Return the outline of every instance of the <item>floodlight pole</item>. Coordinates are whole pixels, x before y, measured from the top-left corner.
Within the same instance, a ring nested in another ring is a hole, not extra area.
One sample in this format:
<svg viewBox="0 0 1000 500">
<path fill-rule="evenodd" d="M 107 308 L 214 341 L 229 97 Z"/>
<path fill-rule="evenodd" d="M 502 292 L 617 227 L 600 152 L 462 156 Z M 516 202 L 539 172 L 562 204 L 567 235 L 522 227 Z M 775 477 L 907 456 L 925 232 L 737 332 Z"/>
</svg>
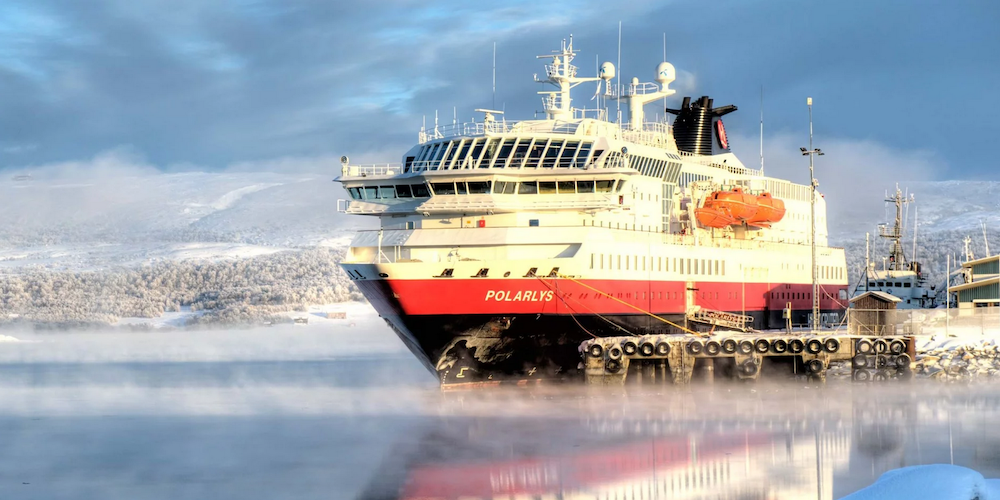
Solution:
<svg viewBox="0 0 1000 500">
<path fill-rule="evenodd" d="M 807 103 L 809 114 L 809 149 L 804 148 L 800 148 L 801 154 L 809 156 L 809 166 L 811 191 L 811 201 L 810 205 L 811 213 L 811 255 L 812 277 L 812 315 L 811 328 L 814 330 L 818 329 L 820 313 L 820 298 L 818 280 L 817 253 L 816 240 L 816 221 L 815 208 L 818 183 L 815 178 L 814 173 L 814 155 L 823 155 L 820 149 L 813 149 L 813 142 L 812 103 L 812 98 L 808 96 Z"/>
</svg>

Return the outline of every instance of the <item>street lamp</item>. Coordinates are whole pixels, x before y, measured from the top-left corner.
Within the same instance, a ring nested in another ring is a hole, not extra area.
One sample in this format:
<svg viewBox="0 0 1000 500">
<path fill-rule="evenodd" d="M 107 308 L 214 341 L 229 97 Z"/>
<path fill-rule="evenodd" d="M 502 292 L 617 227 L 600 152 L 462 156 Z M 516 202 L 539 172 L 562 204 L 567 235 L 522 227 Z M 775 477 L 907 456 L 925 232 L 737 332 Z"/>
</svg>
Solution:
<svg viewBox="0 0 1000 500">
<path fill-rule="evenodd" d="M 820 311 L 817 259 L 816 238 L 816 227 L 815 212 L 816 194 L 818 183 L 814 176 L 814 155 L 825 155 L 819 148 L 813 148 L 812 100 L 809 96 L 807 102 L 809 113 L 809 149 L 800 146 L 800 150 L 803 156 L 809 155 L 809 165 L 811 192 L 811 201 L 810 205 L 811 213 L 811 251 L 812 255 L 811 259 L 812 271 L 812 315 L 811 328 L 816 331 L 819 320 Z"/>
</svg>

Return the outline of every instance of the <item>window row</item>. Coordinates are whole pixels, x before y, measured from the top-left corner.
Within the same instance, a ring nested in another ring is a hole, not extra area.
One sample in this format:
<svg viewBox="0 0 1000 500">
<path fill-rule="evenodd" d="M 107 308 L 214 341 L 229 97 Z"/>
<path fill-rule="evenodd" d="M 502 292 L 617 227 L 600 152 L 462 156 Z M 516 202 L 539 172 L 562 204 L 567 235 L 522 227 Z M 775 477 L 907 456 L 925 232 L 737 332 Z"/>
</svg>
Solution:
<svg viewBox="0 0 1000 500">
<path fill-rule="evenodd" d="M 911 282 L 899 282 L 869 281 L 869 287 L 876 287 L 881 288 L 886 287 L 907 288 L 912 287 Z"/>
<path fill-rule="evenodd" d="M 590 269 L 611 270 L 628 270 L 666 272 L 673 272 L 681 274 L 696 275 L 721 276 L 726 274 L 725 260 L 679 258 L 630 255 L 606 254 L 597 254 L 591 253 Z"/>
<path fill-rule="evenodd" d="M 480 168 L 547 168 L 584 166 L 591 158 L 592 142 L 573 140 L 537 138 L 470 138 L 429 144 L 422 147 L 415 156 L 406 157 L 404 171 L 443 170 Z M 604 152 L 599 150 L 594 153 L 594 159 Z"/>
<path fill-rule="evenodd" d="M 510 181 L 472 181 L 438 182 L 427 184 L 409 184 L 355 187 L 348 188 L 348 192 L 353 200 L 373 200 L 427 198 L 433 195 L 503 194 L 575 194 L 610 193 L 623 190 L 624 180 L 605 179 L 607 180 L 549 181 L 526 181 L 522 182 Z"/>
</svg>

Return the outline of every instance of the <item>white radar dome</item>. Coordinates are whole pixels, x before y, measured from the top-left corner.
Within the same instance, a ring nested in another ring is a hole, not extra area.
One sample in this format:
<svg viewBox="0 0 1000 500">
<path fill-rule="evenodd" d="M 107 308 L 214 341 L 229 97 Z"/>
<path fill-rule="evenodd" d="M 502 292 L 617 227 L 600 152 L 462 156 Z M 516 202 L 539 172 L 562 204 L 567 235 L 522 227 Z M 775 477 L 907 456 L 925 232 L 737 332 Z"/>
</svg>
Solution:
<svg viewBox="0 0 1000 500">
<path fill-rule="evenodd" d="M 662 62 L 657 66 L 656 71 L 657 74 L 656 79 L 657 82 L 665 85 L 673 82 L 676 78 L 676 72 L 674 66 L 667 62 Z"/>
<path fill-rule="evenodd" d="M 615 66 L 610 62 L 604 62 L 600 68 L 600 72 L 599 77 L 605 80 L 609 80 L 615 78 L 616 74 Z"/>
</svg>

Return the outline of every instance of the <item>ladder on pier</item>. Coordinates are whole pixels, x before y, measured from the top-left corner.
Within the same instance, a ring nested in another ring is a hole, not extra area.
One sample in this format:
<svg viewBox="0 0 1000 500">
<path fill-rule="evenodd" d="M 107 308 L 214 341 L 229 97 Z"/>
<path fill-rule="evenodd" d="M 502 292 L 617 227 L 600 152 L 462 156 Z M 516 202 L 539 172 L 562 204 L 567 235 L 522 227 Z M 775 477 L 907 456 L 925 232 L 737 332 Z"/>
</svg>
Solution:
<svg viewBox="0 0 1000 500">
<path fill-rule="evenodd" d="M 717 327 L 745 332 L 751 331 L 749 324 L 753 322 L 753 317 L 738 314 L 701 308 L 695 308 L 688 311 L 686 315 L 688 321 L 695 322 L 703 324 L 712 325 L 713 329 Z"/>
</svg>

